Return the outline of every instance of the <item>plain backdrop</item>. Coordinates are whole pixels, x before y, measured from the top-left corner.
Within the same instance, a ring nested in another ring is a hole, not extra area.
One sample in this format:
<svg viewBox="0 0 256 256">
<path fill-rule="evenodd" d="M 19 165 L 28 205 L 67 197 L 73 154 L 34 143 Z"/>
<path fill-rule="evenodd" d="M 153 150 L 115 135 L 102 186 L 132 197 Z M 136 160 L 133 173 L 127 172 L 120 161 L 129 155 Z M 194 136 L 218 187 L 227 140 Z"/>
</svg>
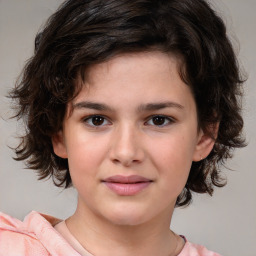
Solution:
<svg viewBox="0 0 256 256">
<path fill-rule="evenodd" d="M 227 166 L 233 170 L 223 169 L 229 181 L 227 186 L 221 189 L 217 189 L 212 198 L 206 195 L 195 195 L 192 205 L 184 209 L 176 209 L 173 218 L 172 227 L 176 232 L 184 235 L 193 242 L 203 244 L 209 248 L 220 253 L 225 256 L 256 256 L 256 250 L 256 110 L 256 71 L 255 67 L 256 57 L 255 47 L 256 43 L 256 0 L 216 0 L 210 1 L 224 18 L 231 38 L 239 58 L 248 76 L 245 88 L 244 106 L 243 110 L 245 121 L 245 133 L 249 144 L 246 148 L 236 151 L 233 160 L 228 162 Z M 37 181 L 36 175 L 33 171 L 25 169 L 23 163 L 12 160 L 14 154 L 8 146 L 14 146 L 17 142 L 16 135 L 22 133 L 22 126 L 15 120 L 8 120 L 12 113 L 10 109 L 9 101 L 6 97 L 8 90 L 12 88 L 25 62 L 33 54 L 34 38 L 36 33 L 42 24 L 56 9 L 62 0 L 0 0 L 0 144 L 0 210 L 22 220 L 26 214 L 32 210 L 50 214 L 60 218 L 65 218 L 72 214 L 75 209 L 76 201 L 76 193 L 74 189 L 64 190 L 54 187 L 51 181 Z"/>
</svg>

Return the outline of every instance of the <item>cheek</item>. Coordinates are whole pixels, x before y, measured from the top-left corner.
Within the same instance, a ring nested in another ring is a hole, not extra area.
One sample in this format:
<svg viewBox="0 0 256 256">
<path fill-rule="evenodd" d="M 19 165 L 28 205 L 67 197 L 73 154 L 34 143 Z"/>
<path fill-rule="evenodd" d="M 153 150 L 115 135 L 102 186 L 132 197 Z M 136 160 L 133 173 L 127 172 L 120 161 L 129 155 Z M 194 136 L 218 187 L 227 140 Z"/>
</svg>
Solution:
<svg viewBox="0 0 256 256">
<path fill-rule="evenodd" d="M 154 155 L 164 163 L 168 163 L 169 162 L 182 165 L 188 162 L 192 161 L 192 158 L 194 150 L 194 143 L 189 141 L 183 136 L 176 135 L 178 136 L 173 136 L 170 138 L 159 140 L 155 143 L 154 142 L 154 147 L 152 148 L 153 154 Z"/>
<path fill-rule="evenodd" d="M 69 166 L 71 174 L 82 173 L 83 175 L 87 174 L 88 175 L 90 174 L 95 175 L 95 168 L 100 165 L 101 162 L 104 157 L 106 152 L 106 148 L 103 146 L 107 144 L 101 143 L 99 141 L 89 137 L 83 137 L 79 136 L 81 137 L 73 137 L 73 138 L 68 145 L 67 150 L 68 148 L 68 156 Z M 81 178 L 83 177 L 82 175 Z"/>
<path fill-rule="evenodd" d="M 169 181 L 174 179 L 178 184 L 180 180 L 182 184 L 186 181 L 191 167 L 193 154 L 195 145 L 194 142 L 189 140 L 189 136 L 181 136 L 178 134 L 167 139 L 159 140 L 154 145 L 150 154 L 152 156 L 152 160 L 157 168 L 160 175 L 166 176 Z"/>
<path fill-rule="evenodd" d="M 92 143 L 88 141 L 82 141 L 69 145 L 68 160 L 70 173 L 73 185 L 76 189 L 80 195 L 84 195 L 81 197 L 85 199 L 88 198 L 93 197 L 93 193 L 95 184 L 98 179 L 98 175 L 97 168 L 100 164 L 100 157 L 101 151 L 100 153 L 101 147 L 96 143 Z"/>
</svg>

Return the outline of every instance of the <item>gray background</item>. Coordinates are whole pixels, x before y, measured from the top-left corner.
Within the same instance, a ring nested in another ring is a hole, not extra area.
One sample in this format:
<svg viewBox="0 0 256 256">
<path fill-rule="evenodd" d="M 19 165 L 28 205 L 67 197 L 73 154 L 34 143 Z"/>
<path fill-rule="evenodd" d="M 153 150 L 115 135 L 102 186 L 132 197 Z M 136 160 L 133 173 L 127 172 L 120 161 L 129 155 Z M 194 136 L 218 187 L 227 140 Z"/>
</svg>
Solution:
<svg viewBox="0 0 256 256">
<path fill-rule="evenodd" d="M 227 256 L 256 256 L 256 250 L 256 155 L 255 151 L 256 147 L 256 88 L 255 84 L 256 78 L 255 62 L 256 58 L 255 46 L 256 42 L 256 17 L 255 13 L 256 7 L 256 0 L 217 0 L 211 1 L 224 18 L 239 58 L 249 78 L 245 85 L 244 111 L 245 123 L 245 131 L 249 144 L 246 148 L 236 151 L 234 159 L 228 163 L 228 167 L 235 171 L 224 170 L 228 180 L 228 185 L 221 189 L 217 189 L 213 197 L 195 194 L 193 204 L 187 208 L 175 210 L 172 227 L 177 232 L 184 235 L 193 242 L 203 244 L 209 248 Z M 32 209 L 62 218 L 68 217 L 74 211 L 76 203 L 76 192 L 72 189 L 64 191 L 53 186 L 51 181 L 38 181 L 33 171 L 24 169 L 24 165 L 11 159 L 14 155 L 7 145 L 11 146 L 18 142 L 15 138 L 22 130 L 22 126 L 15 120 L 7 120 L 11 113 L 8 100 L 5 96 L 10 88 L 12 88 L 25 62 L 32 55 L 34 36 L 46 18 L 55 11 L 61 0 L 0 0 L 0 130 L 0 210 L 15 217 L 22 219 Z"/>
</svg>

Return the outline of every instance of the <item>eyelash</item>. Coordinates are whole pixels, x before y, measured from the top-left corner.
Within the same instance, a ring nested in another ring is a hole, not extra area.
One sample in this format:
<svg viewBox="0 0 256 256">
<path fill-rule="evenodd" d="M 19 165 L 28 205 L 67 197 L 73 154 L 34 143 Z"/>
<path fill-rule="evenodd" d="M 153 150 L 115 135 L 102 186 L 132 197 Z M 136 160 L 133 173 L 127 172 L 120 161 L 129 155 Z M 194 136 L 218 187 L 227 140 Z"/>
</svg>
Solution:
<svg viewBox="0 0 256 256">
<path fill-rule="evenodd" d="M 104 124 L 105 121 L 108 120 L 107 118 L 101 115 L 92 115 L 90 116 L 89 116 L 83 119 L 83 122 L 87 124 L 89 126 L 95 128 L 99 128 L 103 126 L 103 125 L 100 125 L 89 124 L 89 120 L 91 120 L 92 123 L 92 119 L 95 118 L 102 118 L 103 120 L 103 124 Z M 109 120 L 108 122 L 110 123 Z"/>
<path fill-rule="evenodd" d="M 151 119 L 153 121 L 154 118 L 162 118 L 166 121 L 163 122 L 165 123 L 161 125 L 152 124 L 150 125 L 158 127 L 162 128 L 160 127 L 165 127 L 175 122 L 175 119 L 171 117 L 163 115 L 154 115 L 150 117 L 147 121 L 148 123 Z"/>
<path fill-rule="evenodd" d="M 148 117 L 146 123 L 147 127 L 148 125 L 151 126 L 159 127 L 160 128 L 165 127 L 175 122 L 175 119 L 171 117 L 164 115 L 155 115 Z M 105 117 L 101 115 L 92 115 L 83 119 L 83 122 L 87 124 L 89 126 L 97 129 L 98 128 L 103 127 L 103 126 L 111 124 L 111 122 Z M 147 124 L 148 123 L 152 120 L 152 122 L 154 118 L 163 118 L 164 120 L 164 124 L 157 125 L 155 124 Z M 103 121 L 103 123 L 98 125 L 93 124 L 92 121 L 93 118 L 100 118 L 104 120 L 97 120 L 99 121 Z M 107 120 L 108 124 L 104 124 Z M 88 123 L 91 122 L 91 124 Z"/>
</svg>

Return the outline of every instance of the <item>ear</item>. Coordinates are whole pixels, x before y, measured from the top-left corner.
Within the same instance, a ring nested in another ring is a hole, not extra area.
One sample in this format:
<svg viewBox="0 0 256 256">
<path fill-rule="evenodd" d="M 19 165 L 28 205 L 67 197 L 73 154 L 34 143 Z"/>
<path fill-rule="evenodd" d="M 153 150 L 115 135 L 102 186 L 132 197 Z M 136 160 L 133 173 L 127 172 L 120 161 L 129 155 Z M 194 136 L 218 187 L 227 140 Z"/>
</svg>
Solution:
<svg viewBox="0 0 256 256">
<path fill-rule="evenodd" d="M 204 132 L 201 128 L 200 130 L 198 140 L 195 151 L 193 157 L 193 161 L 200 161 L 208 156 L 213 148 L 217 137 L 219 125 L 219 123 L 218 123 L 211 125 L 208 130 L 210 132 L 208 133 Z"/>
<path fill-rule="evenodd" d="M 62 158 L 67 158 L 67 153 L 66 146 L 64 138 L 63 132 L 62 130 L 60 131 L 59 132 L 52 136 L 52 142 L 54 153 L 58 156 Z"/>
</svg>

